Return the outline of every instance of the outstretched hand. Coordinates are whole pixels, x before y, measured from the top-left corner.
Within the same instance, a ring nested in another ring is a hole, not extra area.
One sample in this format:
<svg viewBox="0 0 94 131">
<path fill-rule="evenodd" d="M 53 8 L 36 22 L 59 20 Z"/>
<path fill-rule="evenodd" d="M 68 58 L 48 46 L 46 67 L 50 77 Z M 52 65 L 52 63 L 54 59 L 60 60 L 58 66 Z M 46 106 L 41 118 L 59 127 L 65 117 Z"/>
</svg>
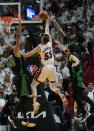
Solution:
<svg viewBox="0 0 94 131">
<path fill-rule="evenodd" d="M 15 27 L 19 29 L 20 26 L 21 28 L 21 19 L 22 18 L 18 17 L 19 24 Z"/>
<path fill-rule="evenodd" d="M 55 19 L 55 15 L 53 15 L 52 11 L 49 15 L 50 20 L 54 21 Z"/>
<path fill-rule="evenodd" d="M 53 41 L 56 45 L 60 45 L 60 42 L 55 39 Z"/>
<path fill-rule="evenodd" d="M 74 63 L 73 62 L 72 67 L 76 67 L 77 65 L 78 64 Z"/>
<path fill-rule="evenodd" d="M 21 18 L 19 17 L 18 21 L 19 19 L 19 25 L 17 27 L 17 36 L 20 37 L 21 35 Z"/>
<path fill-rule="evenodd" d="M 60 47 L 64 52 L 68 52 L 68 47 L 62 44 L 58 41 L 54 39 L 54 43 Z"/>
</svg>

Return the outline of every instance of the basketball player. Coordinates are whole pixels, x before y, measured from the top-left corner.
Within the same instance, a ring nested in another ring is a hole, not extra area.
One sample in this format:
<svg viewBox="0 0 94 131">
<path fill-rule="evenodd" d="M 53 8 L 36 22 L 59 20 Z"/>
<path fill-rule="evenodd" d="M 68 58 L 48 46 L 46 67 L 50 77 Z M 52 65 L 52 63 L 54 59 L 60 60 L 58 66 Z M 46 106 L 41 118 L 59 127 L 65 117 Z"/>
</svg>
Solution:
<svg viewBox="0 0 94 131">
<path fill-rule="evenodd" d="M 32 82 L 31 86 L 33 91 L 33 95 L 34 95 L 33 97 L 35 98 L 34 103 L 35 103 L 34 107 L 35 113 L 37 110 L 38 112 L 37 107 L 39 107 L 39 105 L 36 105 L 37 93 L 36 87 L 41 83 L 43 83 L 46 79 L 47 78 L 49 82 L 50 88 L 52 91 L 59 95 L 63 102 L 64 95 L 63 97 L 63 95 L 58 88 L 55 87 L 56 81 L 56 69 L 54 65 L 54 57 L 52 47 L 52 41 L 49 34 L 49 29 L 48 20 L 50 19 L 46 19 L 45 22 L 46 23 L 45 28 L 45 33 L 42 38 L 41 40 L 41 44 L 40 44 L 35 48 L 31 51 L 22 55 L 24 56 L 22 57 L 27 58 L 35 54 L 36 53 L 38 53 L 39 56 L 41 61 L 39 62 L 41 62 L 41 66 L 39 70 L 35 76 Z"/>
<path fill-rule="evenodd" d="M 53 21 L 55 27 L 60 35 L 62 39 L 62 44 L 65 45 L 69 45 L 70 47 L 71 53 L 75 54 L 73 55 L 77 54 L 79 59 L 82 61 L 83 61 L 83 55 L 88 56 L 85 58 L 89 58 L 89 53 L 87 48 L 83 45 L 84 39 L 83 34 L 82 36 L 81 31 L 79 31 L 78 32 L 77 27 L 75 27 L 77 31 L 74 36 L 74 33 L 72 36 L 72 26 L 69 26 L 69 28 L 67 28 L 67 32 L 65 33 L 62 29 L 62 28 L 58 23 L 55 18 L 55 17 L 51 12 L 50 16 L 50 20 L 52 20 L 52 23 Z"/>
<path fill-rule="evenodd" d="M 12 115 L 11 117 L 9 116 L 8 115 L 8 119 L 15 129 L 16 128 L 17 128 L 14 123 L 13 120 L 14 117 L 17 117 L 17 113 L 20 111 L 22 112 L 25 119 L 27 118 L 26 113 L 26 107 L 25 105 L 27 101 L 27 97 L 29 94 L 29 89 L 28 91 L 29 85 L 28 81 L 29 82 L 28 78 L 26 74 L 26 71 L 25 62 L 22 55 L 20 53 L 20 45 L 21 29 L 21 22 L 19 19 L 19 26 L 17 30 L 17 41 L 15 47 L 9 46 L 7 47 L 5 52 L 7 53 L 9 62 L 10 64 L 10 68 L 11 68 L 14 75 L 14 84 L 16 85 L 17 95 L 19 99 L 19 102 L 17 108 L 16 106 L 16 110 L 13 115 L 12 113 Z M 28 127 L 33 127 L 37 124 L 32 123 L 28 123 L 28 124 L 24 122 L 21 123 L 22 125 L 26 125 Z"/>
<path fill-rule="evenodd" d="M 81 122 L 84 122 L 90 115 L 91 114 L 87 112 L 84 107 L 83 102 L 83 101 L 88 103 L 94 107 L 94 103 L 87 95 L 86 90 L 85 92 L 85 87 L 83 77 L 83 70 L 82 65 L 79 59 L 75 56 L 71 54 L 70 46 L 65 46 L 60 43 L 60 42 L 55 40 L 55 42 L 62 50 L 67 52 L 68 53 L 67 58 L 67 63 L 69 70 L 71 78 L 72 84 L 72 86 L 73 96 L 78 106 L 78 110 L 79 109 L 82 111 L 78 114 L 77 115 L 78 118 L 80 114 L 82 114 L 82 118 Z"/>
</svg>

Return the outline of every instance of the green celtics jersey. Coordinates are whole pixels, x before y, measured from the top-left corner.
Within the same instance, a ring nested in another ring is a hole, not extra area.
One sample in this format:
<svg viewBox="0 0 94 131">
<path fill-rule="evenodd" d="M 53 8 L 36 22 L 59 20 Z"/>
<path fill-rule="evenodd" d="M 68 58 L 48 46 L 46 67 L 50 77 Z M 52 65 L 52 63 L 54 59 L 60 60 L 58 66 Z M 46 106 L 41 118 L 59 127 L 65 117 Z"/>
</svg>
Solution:
<svg viewBox="0 0 94 131">
<path fill-rule="evenodd" d="M 14 76 L 15 83 L 17 90 L 17 94 L 18 92 L 19 96 L 27 96 L 29 92 L 28 91 L 28 86 L 27 81 L 28 83 L 26 72 L 25 62 L 22 56 L 18 57 L 15 57 L 13 50 L 8 58 L 10 65 L 10 66 L 15 77 Z"/>
<path fill-rule="evenodd" d="M 25 74 L 26 71 L 25 64 L 24 60 L 22 56 L 21 57 L 17 57 L 15 56 L 13 50 L 10 54 L 10 56 L 8 58 L 10 65 L 11 68 L 14 75 L 20 75 Z"/>
<path fill-rule="evenodd" d="M 77 83 L 77 87 L 80 87 L 85 88 L 83 81 L 83 68 L 81 63 L 75 67 L 72 67 L 72 65 L 74 62 L 73 61 L 69 61 L 70 54 L 68 57 L 67 55 L 68 61 L 68 63 L 67 63 L 69 70 L 72 82 L 73 80 L 74 82 L 74 78 L 75 79 Z"/>
</svg>

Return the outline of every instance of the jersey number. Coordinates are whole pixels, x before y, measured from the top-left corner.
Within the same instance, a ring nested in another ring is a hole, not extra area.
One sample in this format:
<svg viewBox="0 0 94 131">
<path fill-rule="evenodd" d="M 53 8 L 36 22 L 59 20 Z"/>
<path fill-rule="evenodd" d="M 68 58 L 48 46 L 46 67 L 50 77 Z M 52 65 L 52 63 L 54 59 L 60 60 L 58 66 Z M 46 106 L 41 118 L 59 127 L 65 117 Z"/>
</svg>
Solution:
<svg viewBox="0 0 94 131">
<path fill-rule="evenodd" d="M 52 52 L 50 51 L 48 52 L 47 52 L 43 55 L 45 55 L 45 58 L 43 59 L 47 60 L 51 58 L 52 58 Z"/>
</svg>

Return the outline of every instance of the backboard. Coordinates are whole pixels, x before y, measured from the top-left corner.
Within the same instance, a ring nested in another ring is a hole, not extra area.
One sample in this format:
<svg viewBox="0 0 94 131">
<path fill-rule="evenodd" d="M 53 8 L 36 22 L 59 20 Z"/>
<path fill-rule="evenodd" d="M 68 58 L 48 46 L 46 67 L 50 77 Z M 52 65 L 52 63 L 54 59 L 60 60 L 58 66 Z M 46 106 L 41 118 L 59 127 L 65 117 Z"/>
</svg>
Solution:
<svg viewBox="0 0 94 131">
<path fill-rule="evenodd" d="M 43 22 L 39 19 L 38 15 L 41 10 L 42 10 L 43 6 L 43 0 L 0 0 L 0 16 L 4 16 L 8 15 L 9 16 L 16 16 L 14 17 L 18 18 L 19 15 L 22 19 L 22 24 L 40 24 Z M 17 19 L 16 19 L 13 24 L 18 24 L 18 19 Z"/>
</svg>

